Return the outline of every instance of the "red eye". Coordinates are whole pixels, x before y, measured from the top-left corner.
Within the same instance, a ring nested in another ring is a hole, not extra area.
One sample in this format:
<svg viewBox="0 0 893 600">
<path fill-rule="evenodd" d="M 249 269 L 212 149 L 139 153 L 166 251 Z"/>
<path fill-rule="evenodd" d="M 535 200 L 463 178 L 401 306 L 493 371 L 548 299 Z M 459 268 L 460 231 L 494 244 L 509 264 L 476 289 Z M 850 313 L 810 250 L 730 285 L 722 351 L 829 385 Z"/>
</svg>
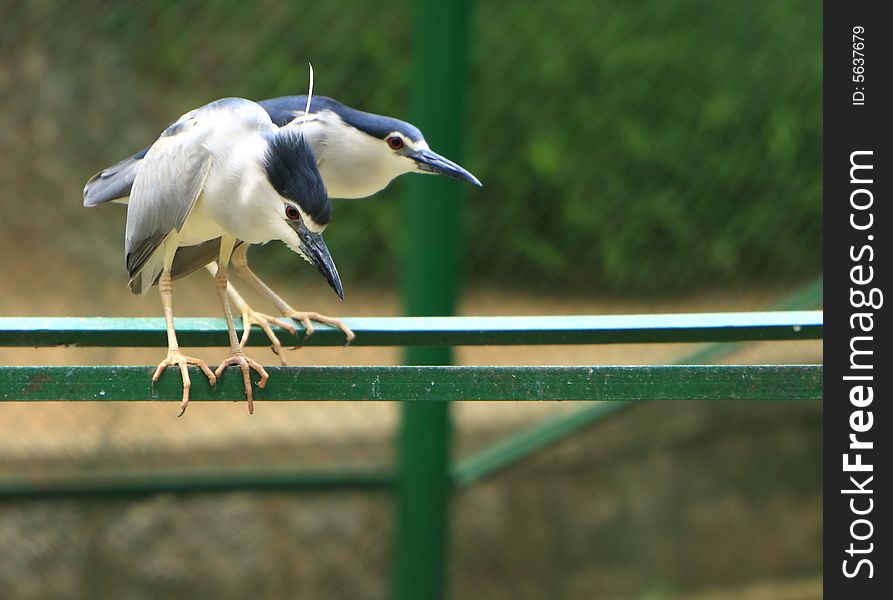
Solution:
<svg viewBox="0 0 893 600">
<path fill-rule="evenodd" d="M 291 205 L 286 205 L 285 214 L 288 219 L 293 220 L 300 220 L 300 212 L 295 206 Z"/>
<path fill-rule="evenodd" d="M 399 136 L 395 135 L 387 138 L 387 142 L 390 148 L 394 150 L 398 150 L 404 148 L 404 140 Z"/>
</svg>

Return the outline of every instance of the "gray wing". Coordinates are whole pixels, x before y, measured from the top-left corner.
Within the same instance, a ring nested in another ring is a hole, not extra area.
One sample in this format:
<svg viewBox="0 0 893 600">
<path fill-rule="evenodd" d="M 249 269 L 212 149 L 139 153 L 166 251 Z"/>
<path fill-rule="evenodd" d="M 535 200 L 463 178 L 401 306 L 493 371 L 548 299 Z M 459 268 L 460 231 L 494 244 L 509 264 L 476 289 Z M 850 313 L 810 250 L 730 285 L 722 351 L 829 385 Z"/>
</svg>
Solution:
<svg viewBox="0 0 893 600">
<path fill-rule="evenodd" d="M 132 156 L 94 175 L 87 183 L 83 191 L 84 207 L 91 207 L 114 200 L 125 201 L 129 195 L 139 166 L 150 148 L 146 148 Z"/>
<path fill-rule="evenodd" d="M 150 147 L 147 147 L 127 158 L 101 171 L 89 179 L 83 190 L 84 206 L 89 207 L 112 201 L 126 203 L 139 168 Z M 303 116 L 306 103 L 306 96 L 290 96 L 262 101 L 258 103 L 264 108 L 278 127 L 294 122 L 298 123 L 317 120 L 318 116 L 313 113 L 307 117 Z M 329 104 L 336 104 L 329 98 L 314 96 L 311 111 L 328 108 Z M 172 129 L 184 119 L 182 117 L 165 131 Z"/>
<path fill-rule="evenodd" d="M 172 279 L 178 279 L 186 276 L 212 262 L 218 259 L 220 254 L 220 237 L 197 245 L 187 246 L 178 248 L 171 269 L 171 275 Z"/>
<path fill-rule="evenodd" d="M 171 280 L 179 279 L 188 275 L 219 258 L 220 244 L 220 237 L 200 244 L 178 248 L 171 267 Z M 135 292 L 143 289 L 142 274 L 137 274 L 130 285 Z M 153 280 L 152 285 L 157 285 L 160 273 Z M 237 246 L 242 243 L 237 241 Z"/>
<path fill-rule="evenodd" d="M 155 256 L 162 243 L 173 231 L 181 229 L 203 188 L 213 159 L 203 144 L 212 131 L 209 127 L 197 127 L 194 110 L 169 127 L 147 152 L 134 179 L 128 209 L 125 240 L 125 262 L 131 281 L 131 288 L 136 293 L 145 293 L 161 271 L 161 257 Z M 152 259 L 150 271 L 140 276 L 139 286 L 133 286 L 136 278 Z"/>
<path fill-rule="evenodd" d="M 220 237 L 200 244 L 180 247 L 176 252 L 171 269 L 171 276 L 172 280 L 183 278 L 219 258 L 220 246 Z M 141 276 L 135 278 L 135 287 L 141 286 Z M 236 247 L 244 243 L 237 240 Z M 152 285 L 159 283 L 156 277 Z"/>
</svg>

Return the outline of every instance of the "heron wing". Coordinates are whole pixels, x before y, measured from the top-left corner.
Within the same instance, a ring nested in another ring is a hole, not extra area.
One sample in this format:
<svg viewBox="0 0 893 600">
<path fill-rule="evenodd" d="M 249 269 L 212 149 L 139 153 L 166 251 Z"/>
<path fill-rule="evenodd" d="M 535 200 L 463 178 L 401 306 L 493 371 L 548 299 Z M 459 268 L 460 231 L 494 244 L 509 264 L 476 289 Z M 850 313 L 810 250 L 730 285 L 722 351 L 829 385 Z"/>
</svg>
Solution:
<svg viewBox="0 0 893 600">
<path fill-rule="evenodd" d="M 196 245 L 186 246 L 182 246 L 178 248 L 173 261 L 171 269 L 171 277 L 173 281 L 184 277 L 192 273 L 219 258 L 221 238 L 217 238 Z M 245 242 L 240 241 L 236 241 L 236 248 Z M 158 278 L 156 277 L 154 284 L 158 284 Z"/>
<path fill-rule="evenodd" d="M 150 148 L 144 148 L 133 155 L 105 169 L 91 177 L 83 189 L 84 207 L 91 207 L 111 201 L 125 202 L 130 193 L 139 167 Z M 304 116 L 304 110 L 306 106 L 306 94 L 268 99 L 258 103 L 265 109 L 275 124 L 280 127 Z M 311 116 L 308 120 L 313 120 L 312 113 L 329 108 L 337 103 L 332 99 L 322 96 L 313 96 L 311 107 Z"/>
<path fill-rule="evenodd" d="M 171 268 L 171 280 L 179 279 L 188 275 L 219 258 L 220 244 L 220 237 L 197 245 L 178 247 Z M 143 284 L 143 273 L 138 273 L 131 282 L 131 287 L 136 293 L 151 286 Z M 154 274 L 151 285 L 157 285 L 160 276 L 160 272 Z M 146 281 L 150 281 L 147 276 Z"/>
<path fill-rule="evenodd" d="M 105 169 L 90 178 L 83 190 L 84 206 L 91 207 L 114 200 L 125 201 L 129 195 L 139 166 L 149 149 L 144 149 L 112 166 Z"/>
<path fill-rule="evenodd" d="M 125 263 L 132 282 L 170 234 L 181 229 L 202 191 L 212 163 L 212 158 L 204 143 L 211 134 L 211 127 L 201 127 L 197 115 L 198 111 L 192 111 L 167 128 L 147 152 L 134 179 L 128 209 L 125 242 Z M 143 284 L 138 292 L 145 291 L 160 271 L 160 262 L 154 259 L 152 272 L 141 278 Z"/>
</svg>

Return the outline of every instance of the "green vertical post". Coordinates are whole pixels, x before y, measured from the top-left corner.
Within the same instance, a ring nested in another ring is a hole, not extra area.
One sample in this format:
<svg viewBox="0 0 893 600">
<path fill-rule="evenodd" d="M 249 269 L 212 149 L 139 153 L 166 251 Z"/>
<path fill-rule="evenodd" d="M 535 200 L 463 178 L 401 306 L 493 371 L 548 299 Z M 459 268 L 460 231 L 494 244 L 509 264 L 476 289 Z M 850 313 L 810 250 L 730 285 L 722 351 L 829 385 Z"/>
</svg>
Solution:
<svg viewBox="0 0 893 600">
<path fill-rule="evenodd" d="M 392 596 L 398 600 L 439 599 L 445 596 L 450 479 L 449 472 L 451 426 L 448 403 L 407 402 L 402 405 L 402 421 L 399 437 L 397 476 L 397 515 Z M 469 13 L 467 1 L 416 0 L 413 21 L 413 55 L 410 115 L 435 150 L 456 161 L 461 159 Z M 408 229 L 404 281 L 405 313 L 410 316 L 454 315 L 457 294 L 461 214 L 460 196 L 465 190 L 462 184 L 442 177 L 417 176 L 409 178 L 406 209 Z M 414 347 L 406 350 L 405 362 L 412 365 L 442 365 L 452 363 L 452 350 L 448 347 Z"/>
</svg>

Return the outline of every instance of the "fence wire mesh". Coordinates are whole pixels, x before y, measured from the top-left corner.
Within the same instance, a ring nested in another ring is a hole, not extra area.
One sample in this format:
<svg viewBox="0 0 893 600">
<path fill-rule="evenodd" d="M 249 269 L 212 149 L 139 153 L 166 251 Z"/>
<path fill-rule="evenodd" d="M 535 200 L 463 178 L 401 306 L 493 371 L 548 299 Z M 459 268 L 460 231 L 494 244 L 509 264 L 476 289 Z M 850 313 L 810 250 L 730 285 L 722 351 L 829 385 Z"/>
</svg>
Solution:
<svg viewBox="0 0 893 600">
<path fill-rule="evenodd" d="M 462 162 L 485 186 L 464 191 L 462 314 L 580 314 L 762 309 L 821 275 L 822 27 L 820 7 L 811 2 L 585 1 L 514 3 L 480 0 L 473 3 L 465 153 Z M 81 207 L 81 189 L 90 175 L 144 147 L 181 113 L 223 96 L 263 98 L 305 93 L 308 61 L 315 65 L 316 92 L 368 111 L 409 118 L 412 2 L 346 2 L 77 2 L 0 2 L 0 314 L 7 316 L 161 316 L 156 294 L 136 298 L 127 290 L 122 253 L 124 206 Z M 790 407 L 783 428 L 776 405 L 757 410 L 733 405 L 679 408 L 678 436 L 663 445 L 648 442 L 670 417 L 670 408 L 642 408 L 622 418 L 642 436 L 606 438 L 600 427 L 588 429 L 541 457 L 456 495 L 450 580 L 453 598 L 683 597 L 698 590 L 776 581 L 808 595 L 821 566 L 820 543 L 820 407 Z M 358 491 L 316 495 L 281 493 L 0 504 L 0 597 L 296 597 L 379 598 L 387 596 L 393 510 L 386 494 Z M 197 405 L 175 422 L 173 405 L 5 405 L 0 416 L 0 470 L 6 477 L 90 474 L 112 469 L 276 467 L 335 472 L 390 468 L 399 407 L 387 403 L 262 405 L 250 420 L 243 405 Z M 286 248 L 273 244 L 250 251 L 257 272 L 298 308 L 336 315 L 400 315 L 399 286 L 404 245 L 404 177 L 370 200 L 338 200 L 326 238 L 345 284 L 346 302 L 339 304 L 322 279 Z M 672 362 L 692 349 L 671 346 L 462 349 L 457 359 L 471 364 L 636 364 Z M 509 433 L 574 405 L 457 404 L 455 456 L 464 456 Z M 65 349 L 0 349 L 0 364 L 156 364 L 163 349 Z M 286 353 L 291 364 L 397 364 L 398 349 L 305 349 Z M 175 284 L 176 316 L 218 316 L 219 307 L 210 278 L 200 272 Z M 754 345 L 735 357 L 738 362 L 819 362 L 822 351 L 817 343 Z M 739 544 L 723 544 L 724 527 L 761 522 Z M 774 534 L 773 551 L 761 556 L 754 531 Z M 753 445 L 776 448 L 790 473 Z M 260 297 L 239 288 L 258 310 L 272 312 Z M 272 352 L 255 349 L 261 363 L 277 364 Z M 196 352 L 211 362 L 224 356 L 206 348 Z M 682 489 L 704 490 L 698 502 Z M 772 586 L 759 597 L 781 597 Z M 715 494 L 702 488 L 721 480 Z"/>
</svg>

